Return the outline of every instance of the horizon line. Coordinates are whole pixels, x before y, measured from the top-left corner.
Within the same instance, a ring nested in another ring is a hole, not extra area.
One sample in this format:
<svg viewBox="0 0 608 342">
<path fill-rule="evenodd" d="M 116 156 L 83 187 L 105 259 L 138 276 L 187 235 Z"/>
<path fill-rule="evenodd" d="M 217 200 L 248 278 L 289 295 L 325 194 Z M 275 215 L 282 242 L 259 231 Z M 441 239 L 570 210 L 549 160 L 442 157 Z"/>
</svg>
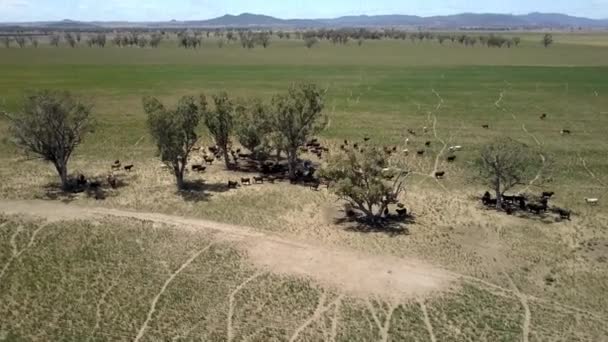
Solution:
<svg viewBox="0 0 608 342">
<path fill-rule="evenodd" d="M 518 14 L 514 13 L 488 12 L 472 12 L 462 12 L 440 15 L 420 15 L 400 13 L 372 14 L 351 14 L 320 18 L 308 18 L 302 17 L 286 18 L 264 14 L 248 12 L 242 12 L 238 14 L 227 13 L 220 16 L 200 19 L 178 19 L 152 20 L 148 21 L 130 20 L 105 19 L 93 20 L 82 20 L 69 18 L 55 19 L 48 19 L 29 21 L 0 21 L 0 23 L 5 24 L 33 23 L 54 22 L 69 21 L 85 23 L 91 23 L 95 22 L 106 23 L 116 22 L 141 23 L 178 22 L 203 21 L 207 21 L 220 18 L 227 16 L 232 16 L 236 17 L 246 15 L 264 16 L 282 20 L 310 20 L 312 21 L 337 19 L 347 17 L 368 17 L 391 16 L 408 16 L 422 18 L 422 19 L 438 17 L 446 17 L 469 14 L 480 15 L 489 15 L 524 16 L 532 14 L 557 15 L 561 15 L 578 18 L 600 21 L 608 21 L 608 18 L 593 18 L 584 16 L 580 16 L 559 12 L 542 12 L 536 11 Z"/>
</svg>

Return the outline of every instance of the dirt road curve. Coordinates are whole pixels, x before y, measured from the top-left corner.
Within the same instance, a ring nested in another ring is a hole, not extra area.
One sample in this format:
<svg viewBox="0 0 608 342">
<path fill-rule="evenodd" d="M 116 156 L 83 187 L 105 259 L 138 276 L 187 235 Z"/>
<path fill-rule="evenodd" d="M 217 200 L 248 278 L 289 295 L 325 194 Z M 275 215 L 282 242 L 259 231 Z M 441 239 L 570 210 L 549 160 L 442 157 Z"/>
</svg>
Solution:
<svg viewBox="0 0 608 342">
<path fill-rule="evenodd" d="M 416 297 L 444 289 L 455 279 L 454 275 L 417 260 L 371 255 L 291 240 L 259 232 L 247 227 L 237 226 L 204 220 L 187 218 L 153 213 L 135 212 L 103 208 L 84 207 L 45 201 L 14 201 L 0 200 L 0 212 L 7 214 L 22 214 L 43 218 L 50 221 L 99 219 L 105 216 L 143 220 L 172 225 L 181 229 L 211 231 L 216 239 L 227 240 L 246 250 L 252 263 L 258 267 L 275 273 L 309 277 L 323 284 L 332 286 L 355 295 L 370 296 L 368 295 L 408 297 Z"/>
</svg>

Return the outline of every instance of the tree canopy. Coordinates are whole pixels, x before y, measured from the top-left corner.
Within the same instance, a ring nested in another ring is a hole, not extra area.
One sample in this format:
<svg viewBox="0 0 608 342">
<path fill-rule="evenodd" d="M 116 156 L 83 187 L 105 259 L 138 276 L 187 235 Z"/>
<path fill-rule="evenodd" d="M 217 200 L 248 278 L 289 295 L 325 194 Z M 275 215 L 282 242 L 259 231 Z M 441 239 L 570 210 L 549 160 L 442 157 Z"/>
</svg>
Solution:
<svg viewBox="0 0 608 342">
<path fill-rule="evenodd" d="M 201 102 L 198 106 L 193 97 L 187 96 L 180 99 L 179 103 L 175 109 L 167 109 L 157 98 L 147 97 L 143 99 L 143 107 L 148 116 L 147 122 L 152 137 L 157 147 L 157 151 L 161 161 L 170 167 L 176 178 L 176 183 L 179 190 L 184 189 L 184 172 L 187 166 L 188 158 L 198 140 L 198 136 L 196 131 L 206 104 Z"/>
<path fill-rule="evenodd" d="M 92 107 L 82 102 L 67 92 L 44 90 L 26 95 L 22 110 L 18 113 L 6 115 L 10 122 L 10 131 L 15 143 L 26 151 L 52 163 L 60 176 L 62 186 L 65 190 L 69 189 L 68 172 L 68 162 L 77 146 L 81 144 L 86 134 L 91 131 L 93 124 L 91 117 Z"/>
</svg>

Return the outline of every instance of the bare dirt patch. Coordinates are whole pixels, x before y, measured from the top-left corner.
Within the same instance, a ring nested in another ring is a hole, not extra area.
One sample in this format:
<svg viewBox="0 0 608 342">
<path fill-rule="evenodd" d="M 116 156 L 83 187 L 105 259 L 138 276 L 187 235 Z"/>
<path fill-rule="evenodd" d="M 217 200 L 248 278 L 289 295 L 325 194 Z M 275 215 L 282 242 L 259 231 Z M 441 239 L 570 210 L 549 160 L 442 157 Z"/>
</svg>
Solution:
<svg viewBox="0 0 608 342">
<path fill-rule="evenodd" d="M 199 230 L 203 229 L 221 232 L 221 238 L 236 242 L 245 249 L 252 263 L 271 272 L 309 278 L 355 295 L 367 296 L 374 295 L 385 297 L 416 297 L 445 289 L 456 277 L 448 272 L 415 259 L 368 255 L 361 253 L 284 239 L 280 237 L 256 232 L 249 228 L 201 220 L 159 214 L 134 212 L 99 208 L 89 208 L 38 201 L 0 201 L 0 211 L 10 214 L 26 214 L 56 220 L 91 219 L 102 216 L 124 217 L 169 224 L 189 229 Z"/>
</svg>

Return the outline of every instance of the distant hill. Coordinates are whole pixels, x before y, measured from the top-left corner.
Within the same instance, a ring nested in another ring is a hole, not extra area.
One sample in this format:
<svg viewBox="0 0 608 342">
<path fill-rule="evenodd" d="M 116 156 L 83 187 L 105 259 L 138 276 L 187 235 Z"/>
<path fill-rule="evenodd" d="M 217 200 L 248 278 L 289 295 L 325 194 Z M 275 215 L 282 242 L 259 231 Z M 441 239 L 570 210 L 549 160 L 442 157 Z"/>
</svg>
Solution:
<svg viewBox="0 0 608 342">
<path fill-rule="evenodd" d="M 90 23 L 68 20 L 56 22 L 21 23 L 10 23 L 0 24 L 4 26 L 41 27 L 53 29 L 84 29 L 130 27 L 151 28 L 223 27 L 296 28 L 347 27 L 403 27 L 449 29 L 485 28 L 489 29 L 496 28 L 579 28 L 608 28 L 608 20 L 599 20 L 552 13 L 532 13 L 524 15 L 496 14 L 489 13 L 483 14 L 470 13 L 442 16 L 423 17 L 406 15 L 347 16 L 329 19 L 281 19 L 265 15 L 244 13 L 239 15 L 229 15 L 207 20 L 178 21 L 174 20 L 166 22 L 94 22 Z"/>
</svg>

